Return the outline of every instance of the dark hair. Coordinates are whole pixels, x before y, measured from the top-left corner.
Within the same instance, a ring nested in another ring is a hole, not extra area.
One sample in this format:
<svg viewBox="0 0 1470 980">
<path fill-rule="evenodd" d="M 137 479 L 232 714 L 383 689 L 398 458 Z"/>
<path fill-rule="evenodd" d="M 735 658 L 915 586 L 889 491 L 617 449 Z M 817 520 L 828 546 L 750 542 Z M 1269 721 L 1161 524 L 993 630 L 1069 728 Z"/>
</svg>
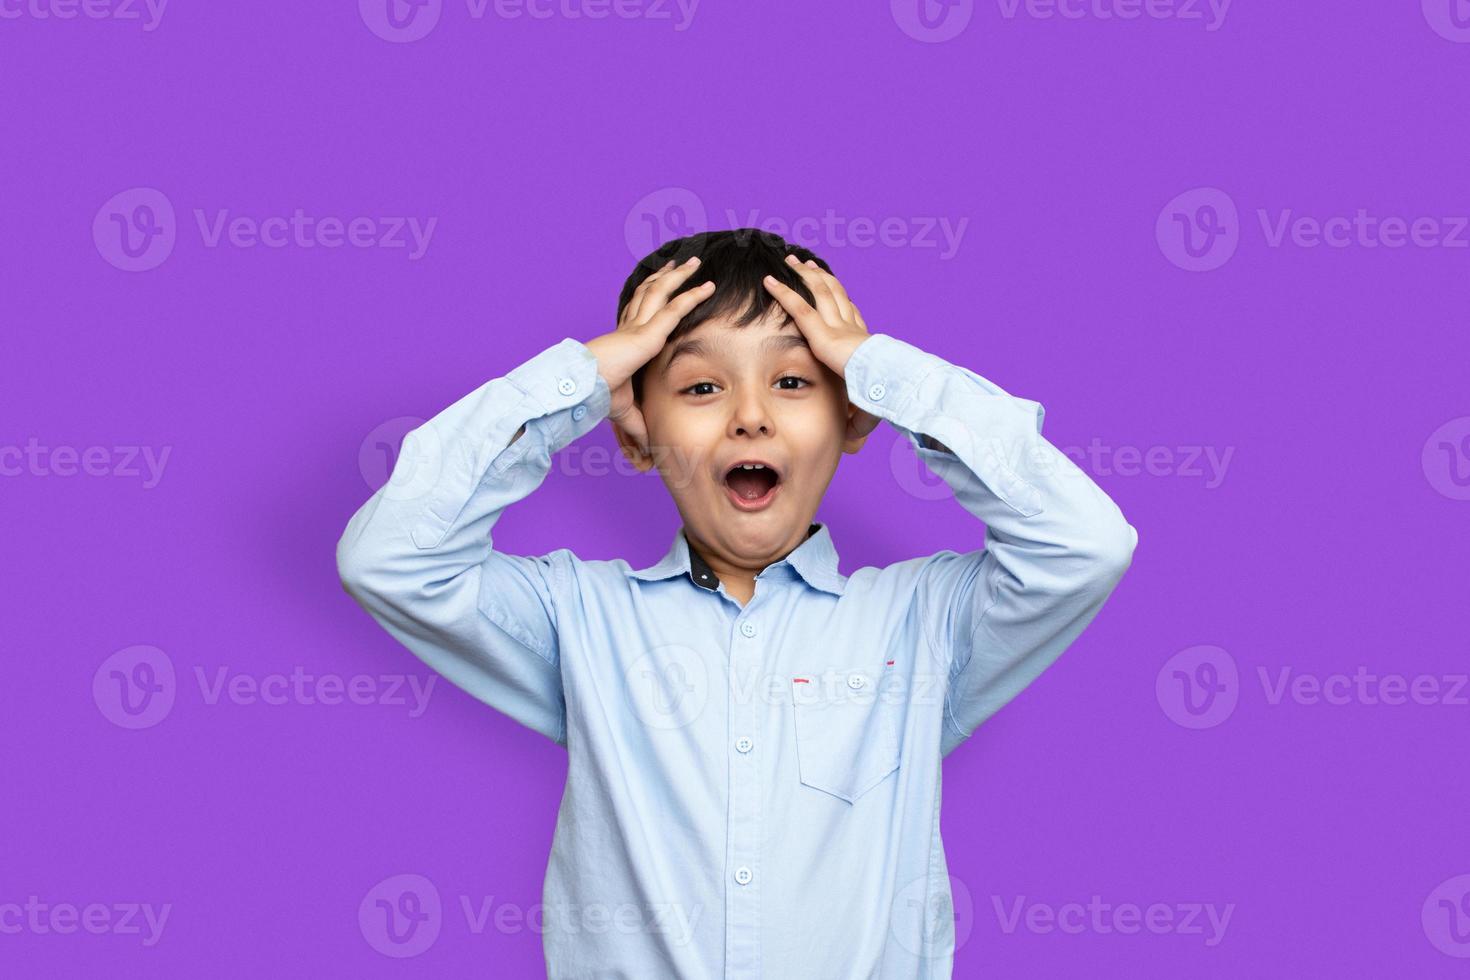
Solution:
<svg viewBox="0 0 1470 980">
<path fill-rule="evenodd" d="M 814 260 L 823 270 L 832 271 L 826 262 L 806 248 L 786 242 L 780 235 L 754 228 L 741 229 L 703 232 L 667 242 L 639 261 L 623 286 L 616 311 L 619 318 L 639 285 L 672 258 L 678 265 L 692 256 L 699 256 L 701 265 L 672 295 L 676 296 L 711 280 L 717 284 L 714 293 L 684 316 L 669 336 L 669 343 L 681 338 L 708 320 L 730 316 L 738 328 L 757 322 L 773 311 L 787 320 L 784 310 L 763 286 L 763 277 L 770 274 L 796 291 L 809 303 L 814 304 L 814 297 L 799 275 L 783 260 L 792 253 L 801 261 Z M 640 368 L 631 379 L 635 399 L 640 400 L 644 368 Z"/>
</svg>

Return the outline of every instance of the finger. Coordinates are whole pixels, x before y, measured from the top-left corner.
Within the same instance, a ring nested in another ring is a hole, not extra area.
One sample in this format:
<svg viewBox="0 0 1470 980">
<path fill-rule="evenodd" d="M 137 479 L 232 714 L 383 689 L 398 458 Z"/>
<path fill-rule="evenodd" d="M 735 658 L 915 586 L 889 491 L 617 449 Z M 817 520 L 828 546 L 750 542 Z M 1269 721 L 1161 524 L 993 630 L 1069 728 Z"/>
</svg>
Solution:
<svg viewBox="0 0 1470 980">
<path fill-rule="evenodd" d="M 830 322 L 841 322 L 840 311 L 830 290 L 820 276 L 820 267 L 810 260 L 804 264 L 793 254 L 788 254 L 786 258 L 787 264 L 798 273 L 811 291 L 815 300 L 817 312 Z"/>
<path fill-rule="evenodd" d="M 656 270 L 639 284 L 624 310 L 624 315 L 620 323 L 638 323 L 638 317 L 642 301 L 652 283 L 674 266 L 674 259 L 669 259 L 660 268 Z"/>
<path fill-rule="evenodd" d="M 804 336 L 823 325 L 822 317 L 800 294 L 770 274 L 762 280 L 766 288 L 797 324 Z"/>
<path fill-rule="evenodd" d="M 715 283 L 710 280 L 682 293 L 664 305 L 650 318 L 638 325 L 639 329 L 647 330 L 665 340 L 679 322 L 700 303 L 709 298 L 715 292 Z"/>
<path fill-rule="evenodd" d="M 695 255 L 674 269 L 660 276 L 657 282 L 651 286 L 640 308 L 640 318 L 638 322 L 646 321 L 658 313 L 667 301 L 669 296 L 698 270 L 701 261 Z"/>
<path fill-rule="evenodd" d="M 844 321 L 848 323 L 856 323 L 855 309 L 845 289 L 837 278 L 825 269 L 820 272 L 824 282 L 832 293 Z"/>
</svg>

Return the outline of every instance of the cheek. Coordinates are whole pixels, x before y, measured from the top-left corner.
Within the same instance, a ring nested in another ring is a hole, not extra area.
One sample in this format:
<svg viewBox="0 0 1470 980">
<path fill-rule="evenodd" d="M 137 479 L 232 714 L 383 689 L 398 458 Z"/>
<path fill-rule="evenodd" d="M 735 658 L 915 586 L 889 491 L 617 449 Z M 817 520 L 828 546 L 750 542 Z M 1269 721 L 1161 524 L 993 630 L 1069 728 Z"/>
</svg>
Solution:
<svg viewBox="0 0 1470 980">
<path fill-rule="evenodd" d="M 722 431 L 713 420 L 713 415 L 702 416 L 666 402 L 655 407 L 651 406 L 645 415 L 651 450 L 659 469 L 669 481 L 681 489 L 687 488 L 707 458 L 711 446 L 717 445 Z"/>
</svg>

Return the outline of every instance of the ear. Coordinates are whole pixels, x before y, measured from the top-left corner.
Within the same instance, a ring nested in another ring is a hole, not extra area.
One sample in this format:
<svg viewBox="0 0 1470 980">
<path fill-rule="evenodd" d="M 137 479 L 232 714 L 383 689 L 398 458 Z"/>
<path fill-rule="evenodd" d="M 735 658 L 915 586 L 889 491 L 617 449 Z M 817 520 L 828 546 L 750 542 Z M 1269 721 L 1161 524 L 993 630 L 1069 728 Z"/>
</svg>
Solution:
<svg viewBox="0 0 1470 980">
<path fill-rule="evenodd" d="M 846 429 L 842 449 L 845 454 L 855 454 L 864 446 L 867 438 L 879 420 L 874 416 L 862 410 L 849 401 L 846 408 Z"/>
<path fill-rule="evenodd" d="M 624 457 L 631 461 L 637 470 L 646 473 L 654 466 L 655 461 L 648 447 L 646 435 L 635 435 L 618 422 L 608 419 Z M 644 425 L 640 408 L 635 404 L 627 414 L 635 419 L 638 426 Z"/>
</svg>

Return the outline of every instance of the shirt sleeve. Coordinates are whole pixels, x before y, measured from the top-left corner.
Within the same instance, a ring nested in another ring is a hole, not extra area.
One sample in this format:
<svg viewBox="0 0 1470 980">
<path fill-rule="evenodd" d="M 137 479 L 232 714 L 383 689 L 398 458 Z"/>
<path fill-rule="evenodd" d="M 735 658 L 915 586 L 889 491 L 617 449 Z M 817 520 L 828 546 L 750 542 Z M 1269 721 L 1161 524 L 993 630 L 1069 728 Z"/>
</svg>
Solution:
<svg viewBox="0 0 1470 980">
<path fill-rule="evenodd" d="M 538 558 L 509 555 L 494 549 L 491 533 L 505 508 L 531 494 L 548 475 L 552 455 L 597 425 L 610 408 L 610 393 L 590 349 L 569 337 L 468 394 L 405 436 L 390 478 L 351 518 L 336 547 L 337 566 L 344 589 L 385 629 L 431 668 L 481 701 L 561 744 L 565 745 L 565 703 L 560 674 L 556 595 L 563 593 L 574 557 L 566 548 Z M 526 433 L 512 441 L 523 424 Z"/>
<path fill-rule="evenodd" d="M 985 526 L 984 547 L 962 553 L 944 550 L 919 563 L 915 597 L 929 647 L 943 676 L 945 724 L 940 753 L 945 756 L 1049 666 L 1092 621 L 1129 566 L 1138 536 L 1116 505 L 1092 479 L 1041 435 L 1044 410 L 1038 402 L 1013 396 L 977 374 L 888 335 L 874 334 L 857 347 L 844 369 L 849 399 L 858 407 L 888 421 L 907 437 L 919 458 L 953 490 L 956 500 Z"/>
</svg>

